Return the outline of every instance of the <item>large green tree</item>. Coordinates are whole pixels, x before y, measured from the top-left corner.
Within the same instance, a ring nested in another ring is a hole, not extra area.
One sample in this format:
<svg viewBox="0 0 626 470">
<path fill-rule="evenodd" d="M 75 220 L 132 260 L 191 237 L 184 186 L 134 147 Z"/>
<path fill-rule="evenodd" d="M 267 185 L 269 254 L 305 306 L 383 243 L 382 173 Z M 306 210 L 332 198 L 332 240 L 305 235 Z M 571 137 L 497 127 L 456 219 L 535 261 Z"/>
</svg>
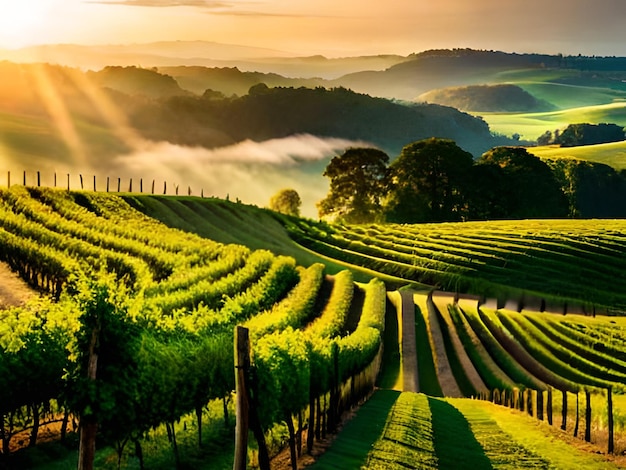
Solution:
<svg viewBox="0 0 626 470">
<path fill-rule="evenodd" d="M 486 218 L 490 218 L 503 216 L 514 219 L 528 218 L 563 217 L 568 216 L 568 203 L 559 183 L 548 165 L 538 158 L 528 152 L 525 148 L 517 147 L 496 147 L 483 154 L 477 161 L 477 165 L 492 165 L 500 168 L 500 181 L 496 183 L 500 194 L 498 200 L 498 213 L 488 214 Z"/>
<path fill-rule="evenodd" d="M 459 147 L 450 139 L 431 138 L 412 143 L 404 147 L 399 157 L 390 166 L 390 181 L 391 187 L 386 206 L 387 219 L 392 222 L 401 223 L 417 223 L 422 222 L 463 220 L 466 212 L 466 195 L 469 181 L 468 176 L 473 164 L 473 156 Z"/>
<path fill-rule="evenodd" d="M 382 208 L 381 201 L 386 191 L 388 155 L 383 151 L 373 148 L 350 148 L 341 155 L 333 158 L 325 169 L 324 176 L 330 178 L 330 189 L 327 197 L 317 203 L 319 217 L 335 221 L 350 223 L 365 223 L 381 221 L 382 215 Z"/>
</svg>

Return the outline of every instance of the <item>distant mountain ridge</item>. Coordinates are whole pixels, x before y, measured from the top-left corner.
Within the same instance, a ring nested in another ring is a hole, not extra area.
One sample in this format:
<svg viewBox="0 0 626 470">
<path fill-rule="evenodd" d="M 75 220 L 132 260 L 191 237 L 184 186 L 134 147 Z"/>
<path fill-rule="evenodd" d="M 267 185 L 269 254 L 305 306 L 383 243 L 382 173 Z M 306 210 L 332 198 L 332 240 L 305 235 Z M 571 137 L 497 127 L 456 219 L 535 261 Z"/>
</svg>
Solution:
<svg viewBox="0 0 626 470">
<path fill-rule="evenodd" d="M 98 70 L 108 66 L 123 66 L 158 67 L 177 66 L 236 67 L 244 71 L 273 72 L 292 77 L 312 77 L 335 78 L 351 72 L 363 70 L 382 70 L 408 59 L 399 55 L 376 55 L 359 57 L 329 58 L 319 55 L 303 57 L 291 52 L 251 46 L 235 45 L 206 41 L 162 41 L 152 43 L 117 45 L 87 45 L 65 44 L 31 46 L 13 50 L 0 48 L 0 60 L 24 63 L 43 62 L 86 69 Z"/>
</svg>

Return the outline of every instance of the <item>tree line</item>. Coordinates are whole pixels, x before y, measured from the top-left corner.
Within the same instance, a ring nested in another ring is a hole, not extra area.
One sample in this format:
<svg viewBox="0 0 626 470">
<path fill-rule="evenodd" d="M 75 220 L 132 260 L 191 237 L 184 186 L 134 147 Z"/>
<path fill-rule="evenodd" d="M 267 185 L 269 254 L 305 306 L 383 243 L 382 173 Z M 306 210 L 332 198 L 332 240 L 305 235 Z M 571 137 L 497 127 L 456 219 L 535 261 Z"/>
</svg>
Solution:
<svg viewBox="0 0 626 470">
<path fill-rule="evenodd" d="M 476 159 L 450 139 L 431 138 L 406 145 L 397 158 L 390 162 L 390 157 L 383 151 L 373 148 L 351 148 L 331 160 L 323 174 L 330 179 L 330 188 L 326 197 L 317 203 L 319 218 L 340 223 L 415 223 L 497 219 L 554 218 L 577 217 L 626 217 L 626 175 L 606 165 L 573 159 L 542 160 L 520 147 L 495 147 Z"/>
</svg>

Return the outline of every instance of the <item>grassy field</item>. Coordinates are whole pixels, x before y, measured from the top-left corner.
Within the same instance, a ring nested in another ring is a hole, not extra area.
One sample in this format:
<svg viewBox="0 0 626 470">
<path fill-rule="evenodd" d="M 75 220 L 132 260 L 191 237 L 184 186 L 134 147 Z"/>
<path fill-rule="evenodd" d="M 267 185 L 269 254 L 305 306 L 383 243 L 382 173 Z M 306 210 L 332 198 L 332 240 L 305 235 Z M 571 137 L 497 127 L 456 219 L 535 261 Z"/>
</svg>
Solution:
<svg viewBox="0 0 626 470">
<path fill-rule="evenodd" d="M 486 402 L 464 399 L 444 399 L 408 392 L 378 391 L 362 409 L 347 424 L 328 452 L 322 456 L 312 469 L 396 469 L 409 468 L 432 469 L 555 469 L 570 470 L 575 468 L 596 469 L 623 468 L 614 458 L 592 453 L 593 446 L 584 446 L 563 432 L 529 417 L 525 414 Z M 383 428 L 377 427 L 364 437 L 363 432 L 368 422 L 386 422 Z M 372 441 L 372 435 L 379 436 Z"/>
<path fill-rule="evenodd" d="M 571 147 L 548 146 L 534 147 L 528 149 L 530 153 L 542 158 L 572 158 L 591 161 L 608 165 L 618 170 L 626 169 L 626 141 L 618 142 L 594 145 Z"/>
<path fill-rule="evenodd" d="M 489 125 L 492 131 L 506 135 L 520 134 L 522 140 L 535 140 L 541 135 L 548 130 L 552 132 L 557 129 L 561 130 L 574 123 L 614 123 L 626 127 L 626 102 L 619 101 L 603 104 L 596 104 L 584 106 L 579 106 L 555 111 L 535 113 L 481 113 L 481 115 Z"/>
</svg>

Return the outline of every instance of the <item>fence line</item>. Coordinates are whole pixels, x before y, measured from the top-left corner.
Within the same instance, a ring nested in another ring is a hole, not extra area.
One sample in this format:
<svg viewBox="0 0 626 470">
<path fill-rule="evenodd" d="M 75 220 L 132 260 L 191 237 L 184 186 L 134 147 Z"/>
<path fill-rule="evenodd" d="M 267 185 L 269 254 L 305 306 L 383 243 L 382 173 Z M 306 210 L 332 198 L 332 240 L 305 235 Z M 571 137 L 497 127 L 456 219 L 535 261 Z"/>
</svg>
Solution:
<svg viewBox="0 0 626 470">
<path fill-rule="evenodd" d="M 524 412 L 540 421 L 544 421 L 544 410 L 545 412 L 545 421 L 552 426 L 559 426 L 561 430 L 568 431 L 568 418 L 571 412 L 568 404 L 567 391 L 561 389 L 561 423 L 555 423 L 553 419 L 554 389 L 550 388 L 544 392 L 527 388 L 523 389 L 514 388 L 501 390 L 496 389 L 480 394 L 473 398 L 485 401 L 489 401 L 495 404 Z M 604 417 L 602 410 L 593 411 L 592 404 L 592 393 L 588 390 L 584 390 L 584 417 L 581 416 L 579 392 L 575 393 L 576 399 L 574 417 L 573 437 L 578 437 L 581 424 L 581 418 L 584 422 L 584 440 L 592 443 L 592 411 L 597 416 Z M 612 396 L 612 387 L 606 388 L 607 411 L 607 427 L 595 431 L 607 431 L 607 453 L 615 454 L 613 401 Z M 604 394 L 596 393 L 595 397 L 604 396 Z"/>
<path fill-rule="evenodd" d="M 39 171 L 34 171 L 22 170 L 21 184 L 15 182 L 15 178 L 12 179 L 12 172 L 8 169 L 6 180 L 6 188 L 16 185 L 35 187 L 46 187 L 66 189 L 67 191 L 74 190 L 92 190 L 95 192 L 114 192 L 121 193 L 124 181 L 121 177 L 117 177 L 117 190 L 113 191 L 111 176 L 106 176 L 106 186 L 104 190 L 98 188 L 97 181 L 97 175 L 86 175 L 84 179 L 82 173 L 77 174 L 78 180 L 69 173 L 63 173 L 53 172 L 52 177 L 52 184 L 48 184 L 42 183 L 42 173 Z M 157 179 L 152 179 L 150 192 L 144 192 L 144 178 L 139 178 L 139 194 L 157 194 Z M 195 195 L 204 199 L 204 188 L 201 188 L 199 194 L 195 193 L 190 185 L 188 185 L 184 195 L 191 196 Z M 180 195 L 180 185 L 176 183 L 171 183 L 169 187 L 174 189 L 169 195 Z M 128 180 L 128 193 L 133 193 L 133 179 L 131 176 Z M 168 187 L 167 180 L 163 180 L 163 188 L 162 195 L 168 195 Z M 66 174 L 66 184 L 61 187 L 59 176 Z M 93 176 L 92 183 L 87 188 L 88 176 Z"/>
</svg>

